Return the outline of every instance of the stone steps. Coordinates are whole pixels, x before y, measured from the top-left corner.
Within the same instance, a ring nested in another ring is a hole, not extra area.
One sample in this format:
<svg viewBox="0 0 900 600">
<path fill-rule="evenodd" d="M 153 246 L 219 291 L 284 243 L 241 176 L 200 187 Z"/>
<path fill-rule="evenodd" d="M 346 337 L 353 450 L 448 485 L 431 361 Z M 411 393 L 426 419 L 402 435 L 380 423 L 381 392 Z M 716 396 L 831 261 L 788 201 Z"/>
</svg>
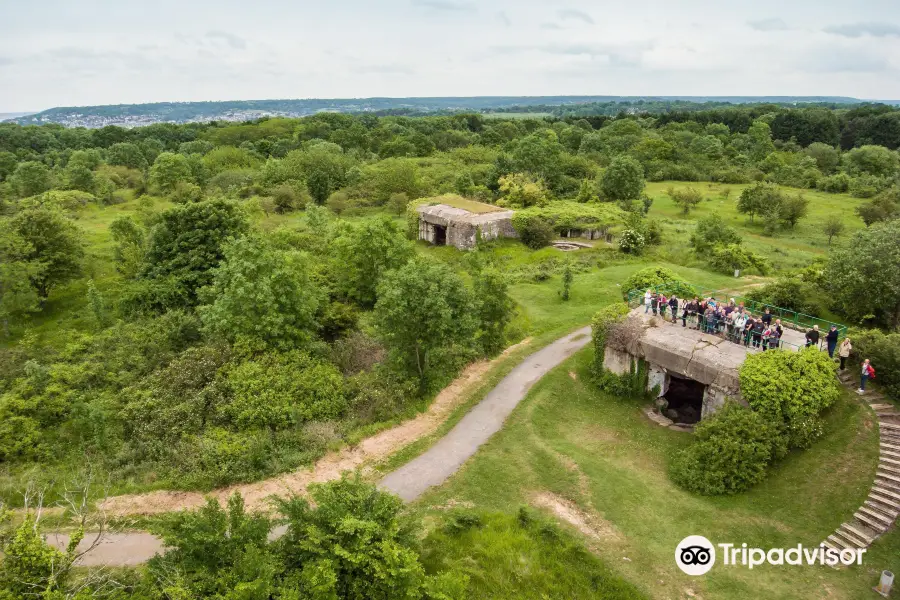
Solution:
<svg viewBox="0 0 900 600">
<path fill-rule="evenodd" d="M 864 402 L 873 410 L 878 421 L 879 447 L 879 458 L 877 466 L 875 480 L 868 496 L 854 514 L 852 520 L 841 524 L 839 528 L 822 543 L 826 547 L 837 550 L 866 548 L 878 537 L 892 527 L 900 512 L 900 410 L 893 404 L 885 402 L 883 394 L 874 390 L 866 393 Z M 849 372 L 838 372 L 838 378 L 850 391 L 856 391 L 856 382 Z"/>
</svg>

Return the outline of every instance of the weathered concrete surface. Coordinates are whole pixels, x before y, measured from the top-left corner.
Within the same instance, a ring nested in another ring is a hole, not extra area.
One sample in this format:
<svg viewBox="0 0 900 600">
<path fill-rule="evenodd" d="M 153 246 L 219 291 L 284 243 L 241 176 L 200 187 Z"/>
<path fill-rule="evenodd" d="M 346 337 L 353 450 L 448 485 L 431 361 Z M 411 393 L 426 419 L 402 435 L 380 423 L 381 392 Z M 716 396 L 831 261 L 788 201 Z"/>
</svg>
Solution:
<svg viewBox="0 0 900 600">
<path fill-rule="evenodd" d="M 591 341 L 590 327 L 584 327 L 558 340 L 531 355 L 515 368 L 439 442 L 424 454 L 382 479 L 378 486 L 397 494 L 406 501 L 415 499 L 431 486 L 440 484 L 457 471 L 464 462 L 475 453 L 480 446 L 502 427 L 504 421 L 536 381 L 553 368 Z M 78 564 L 84 566 L 131 566 L 145 562 L 164 549 L 160 539 L 147 532 L 106 533 L 101 544 L 80 559 Z M 64 550 L 70 538 L 64 534 L 48 534 L 47 541 L 54 546 Z M 271 537 L 280 537 L 286 529 L 282 526 L 272 531 Z M 88 537 L 79 546 L 80 550 L 88 549 L 92 540 Z"/>
<path fill-rule="evenodd" d="M 505 420 L 537 380 L 589 342 L 591 332 L 590 327 L 585 327 L 555 342 L 530 356 L 512 371 L 442 439 L 426 452 L 384 478 L 379 484 L 382 489 L 395 493 L 406 501 L 414 500 L 431 487 L 442 483 L 453 474 L 495 433 L 500 430 Z"/>
<path fill-rule="evenodd" d="M 426 205 L 415 208 L 420 214 L 418 239 L 436 243 L 436 227 L 445 228 L 445 243 L 463 250 L 475 248 L 477 238 L 477 232 L 480 231 L 483 240 L 490 240 L 502 237 L 518 237 L 511 221 L 514 211 L 498 209 L 497 211 L 484 213 L 475 213 L 462 209 L 442 204 Z"/>
</svg>

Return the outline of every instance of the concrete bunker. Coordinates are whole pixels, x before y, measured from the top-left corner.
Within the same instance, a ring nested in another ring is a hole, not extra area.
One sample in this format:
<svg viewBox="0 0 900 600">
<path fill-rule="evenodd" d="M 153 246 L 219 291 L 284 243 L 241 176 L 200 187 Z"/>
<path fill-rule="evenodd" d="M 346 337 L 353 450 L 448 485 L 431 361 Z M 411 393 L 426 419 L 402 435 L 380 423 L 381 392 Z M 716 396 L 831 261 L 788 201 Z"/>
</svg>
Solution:
<svg viewBox="0 0 900 600">
<path fill-rule="evenodd" d="M 718 337 L 663 321 L 657 317 L 644 314 L 642 307 L 631 311 L 620 330 L 625 333 L 609 336 L 604 354 L 604 368 L 613 373 L 623 375 L 632 372 L 638 362 L 646 362 L 647 374 L 646 390 L 656 392 L 655 410 L 661 423 L 667 425 L 675 423 L 690 426 L 713 413 L 729 398 L 741 402 L 738 369 L 751 350 Z"/>
<path fill-rule="evenodd" d="M 437 197 L 435 201 L 444 200 L 449 203 L 423 204 L 415 208 L 419 215 L 418 239 L 437 245 L 450 245 L 462 250 L 473 249 L 480 238 L 485 241 L 504 237 L 514 238 L 518 237 L 512 225 L 513 211 L 477 202 L 455 197 Z"/>
</svg>

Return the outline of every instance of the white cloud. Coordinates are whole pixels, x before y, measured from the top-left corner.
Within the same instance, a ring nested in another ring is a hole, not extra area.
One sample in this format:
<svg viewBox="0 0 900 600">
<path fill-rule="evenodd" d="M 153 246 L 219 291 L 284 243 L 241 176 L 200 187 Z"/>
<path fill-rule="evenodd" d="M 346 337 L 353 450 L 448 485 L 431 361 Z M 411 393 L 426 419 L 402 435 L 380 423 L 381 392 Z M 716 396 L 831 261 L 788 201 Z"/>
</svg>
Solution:
<svg viewBox="0 0 900 600">
<path fill-rule="evenodd" d="M 786 31 L 791 29 L 781 18 L 767 18 L 765 19 L 748 21 L 748 25 L 755 30 L 768 32 L 769 31 Z"/>
<path fill-rule="evenodd" d="M 900 37 L 900 26 L 894 24 L 883 22 L 869 22 L 867 23 L 858 23 L 828 26 L 823 29 L 825 32 L 851 38 L 858 38 L 866 35 L 874 37 Z"/>
<path fill-rule="evenodd" d="M 590 24 L 594 24 L 594 19 L 587 13 L 583 11 L 575 9 L 562 9 L 556 12 L 560 19 L 567 20 L 567 19 L 574 20 L 578 20 Z"/>
</svg>

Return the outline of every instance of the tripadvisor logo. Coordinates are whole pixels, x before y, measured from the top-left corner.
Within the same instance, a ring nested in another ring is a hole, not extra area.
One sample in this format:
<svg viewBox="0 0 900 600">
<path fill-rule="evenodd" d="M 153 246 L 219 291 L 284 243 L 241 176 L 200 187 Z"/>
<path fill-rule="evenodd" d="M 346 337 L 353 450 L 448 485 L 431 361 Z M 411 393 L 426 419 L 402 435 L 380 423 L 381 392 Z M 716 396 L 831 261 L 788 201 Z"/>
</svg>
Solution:
<svg viewBox="0 0 900 600">
<path fill-rule="evenodd" d="M 716 563 L 717 554 L 716 547 L 718 547 L 722 565 L 745 567 L 749 569 L 766 564 L 776 566 L 820 565 L 835 566 L 839 564 L 848 565 L 862 565 L 862 558 L 867 549 L 850 549 L 838 550 L 822 545 L 808 549 L 799 544 L 795 547 L 765 549 L 748 547 L 746 543 L 739 545 L 731 543 L 722 543 L 715 545 L 703 536 L 691 535 L 682 540 L 676 548 L 675 555 L 676 564 L 686 574 L 696 576 L 709 572 Z"/>
</svg>

